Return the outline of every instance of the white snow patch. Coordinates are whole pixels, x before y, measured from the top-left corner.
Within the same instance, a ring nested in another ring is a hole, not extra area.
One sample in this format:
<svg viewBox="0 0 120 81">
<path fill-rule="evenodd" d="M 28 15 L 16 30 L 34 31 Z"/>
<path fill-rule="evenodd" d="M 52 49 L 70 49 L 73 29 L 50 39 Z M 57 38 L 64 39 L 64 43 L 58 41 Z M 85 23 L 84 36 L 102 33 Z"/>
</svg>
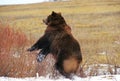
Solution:
<svg viewBox="0 0 120 81">
<path fill-rule="evenodd" d="M 115 73 L 115 66 L 114 65 L 106 64 L 91 64 L 93 65 L 89 65 L 85 71 L 85 74 L 88 75 L 92 72 L 94 76 L 95 75 L 110 75 L 111 73 L 110 72 L 110 68 L 112 72 Z M 118 74 L 120 74 L 120 67 L 116 67 L 117 73 Z"/>
<path fill-rule="evenodd" d="M 36 73 L 36 77 L 38 78 L 39 77 L 39 73 Z"/>
<path fill-rule="evenodd" d="M 104 75 L 100 76 L 96 76 L 84 78 L 79 78 L 81 77 L 74 76 L 74 80 L 73 78 L 72 80 L 61 77 L 58 79 L 51 79 L 48 77 L 41 77 L 43 76 L 39 77 L 35 77 L 25 78 L 14 78 L 4 77 L 0 77 L 0 81 L 120 81 L 120 75 Z"/>
<path fill-rule="evenodd" d="M 15 52 L 15 54 L 13 54 L 13 57 L 18 58 L 20 58 L 20 56 L 19 52 Z"/>
<path fill-rule="evenodd" d="M 101 55 L 106 55 L 108 53 L 105 51 L 98 53 Z"/>
</svg>

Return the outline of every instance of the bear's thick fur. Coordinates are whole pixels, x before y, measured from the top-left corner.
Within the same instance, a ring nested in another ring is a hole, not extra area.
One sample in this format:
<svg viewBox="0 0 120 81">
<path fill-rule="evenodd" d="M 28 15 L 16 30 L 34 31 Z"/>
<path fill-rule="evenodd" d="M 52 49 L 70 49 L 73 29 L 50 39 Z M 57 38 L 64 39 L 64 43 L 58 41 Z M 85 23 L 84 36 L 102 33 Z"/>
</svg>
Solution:
<svg viewBox="0 0 120 81">
<path fill-rule="evenodd" d="M 60 13 L 57 13 L 53 11 L 47 18 L 48 19 L 43 20 L 43 21 L 47 26 L 47 27 L 43 36 L 29 49 L 27 50 L 30 51 L 36 50 L 38 49 L 42 49 L 43 53 L 40 52 L 40 56 L 41 54 L 46 56 L 49 53 L 51 53 L 54 57 L 56 60 L 55 66 L 58 71 L 63 75 L 68 78 L 69 78 L 71 73 L 76 73 L 77 70 L 79 66 L 81 61 L 82 61 L 82 58 L 80 46 L 76 39 L 75 39 L 71 33 L 71 29 L 66 23 L 64 19 Z M 41 57 L 42 59 L 44 58 L 42 57 Z"/>
</svg>

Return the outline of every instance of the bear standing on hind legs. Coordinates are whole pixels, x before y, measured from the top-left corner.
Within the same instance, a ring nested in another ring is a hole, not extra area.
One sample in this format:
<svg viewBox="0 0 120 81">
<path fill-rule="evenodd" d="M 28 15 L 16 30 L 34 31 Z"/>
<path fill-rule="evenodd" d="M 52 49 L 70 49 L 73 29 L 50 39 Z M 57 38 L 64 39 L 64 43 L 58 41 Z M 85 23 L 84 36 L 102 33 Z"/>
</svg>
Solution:
<svg viewBox="0 0 120 81">
<path fill-rule="evenodd" d="M 42 49 L 40 53 L 39 52 L 40 60 L 41 61 L 49 54 L 47 53 L 51 53 L 54 57 L 56 60 L 55 66 L 58 71 L 64 76 L 68 78 L 70 78 L 71 73 L 76 73 L 77 70 L 82 60 L 82 58 L 80 46 L 76 39 L 72 36 L 70 27 L 67 25 L 64 19 L 60 13 L 53 12 L 47 17 L 48 18 L 42 21 L 47 25 L 47 27 L 43 36 L 29 49 L 28 50 L 28 51 L 32 51 L 40 49 Z M 43 57 L 41 56 L 42 54 L 43 56 Z"/>
</svg>

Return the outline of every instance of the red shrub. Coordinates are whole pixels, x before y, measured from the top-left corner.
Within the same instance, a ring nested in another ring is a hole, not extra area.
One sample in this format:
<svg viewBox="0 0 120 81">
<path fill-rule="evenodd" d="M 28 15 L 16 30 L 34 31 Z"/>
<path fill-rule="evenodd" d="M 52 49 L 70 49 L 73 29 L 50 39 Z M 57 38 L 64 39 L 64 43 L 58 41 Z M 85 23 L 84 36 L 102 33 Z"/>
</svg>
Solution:
<svg viewBox="0 0 120 81">
<path fill-rule="evenodd" d="M 50 69 L 51 63 L 49 60 L 53 57 L 49 56 L 41 63 L 38 63 L 36 60 L 36 58 L 37 52 L 32 52 L 32 54 L 31 54 L 28 52 L 26 52 L 26 48 L 28 44 L 30 44 L 31 41 L 34 41 L 32 40 L 28 41 L 28 40 L 25 34 L 20 30 L 15 30 L 8 25 L 2 25 L 0 22 L 0 76 L 17 77 L 27 77 L 36 76 L 36 73 L 39 73 L 39 75 L 45 75 L 47 74 L 52 70 Z"/>
<path fill-rule="evenodd" d="M 24 72 L 28 73 L 25 71 L 27 71 L 31 68 L 35 68 L 35 66 L 33 65 L 29 67 L 26 66 L 26 62 L 28 62 L 28 66 L 31 61 L 34 61 L 35 57 L 35 55 L 30 58 L 31 56 L 24 51 L 26 51 L 25 48 L 26 44 L 27 46 L 27 42 L 29 42 L 26 36 L 23 32 L 19 30 L 15 30 L 8 25 L 4 25 L 0 23 L 0 76 L 12 76 L 16 77 L 29 76 L 26 74 Z M 30 76 L 34 74 L 32 73 L 33 74 L 29 74 Z M 26 59 L 27 58 L 29 59 Z"/>
<path fill-rule="evenodd" d="M 13 29 L 8 26 L 10 25 L 8 25 L 4 27 L 3 28 L 0 24 L 0 31 L 1 29 L 0 38 L 0 42 L 1 40 L 0 45 L 0 49 L 1 47 L 3 51 L 4 50 L 10 51 L 11 48 L 16 47 L 14 48 L 19 48 L 25 46 L 25 45 L 27 42 L 28 41 L 26 36 L 23 32 L 18 30 L 16 31 Z"/>
</svg>

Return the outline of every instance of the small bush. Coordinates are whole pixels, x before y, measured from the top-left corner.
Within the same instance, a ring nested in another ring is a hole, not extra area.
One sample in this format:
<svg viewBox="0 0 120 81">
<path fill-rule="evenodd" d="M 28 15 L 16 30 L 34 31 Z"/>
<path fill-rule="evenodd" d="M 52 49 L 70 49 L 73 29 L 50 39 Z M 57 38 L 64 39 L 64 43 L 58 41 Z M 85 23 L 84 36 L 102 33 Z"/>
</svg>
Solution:
<svg viewBox="0 0 120 81">
<path fill-rule="evenodd" d="M 30 65 L 30 61 L 32 64 L 32 60 L 33 62 L 35 58 L 35 54 L 34 57 L 32 54 L 32 58 L 30 58 L 31 56 L 25 52 L 25 47 L 27 46 L 27 42 L 29 42 L 26 35 L 21 31 L 19 30 L 15 30 L 8 25 L 4 25 L 0 23 L 0 76 L 6 76 L 19 77 L 28 76 L 32 76 L 34 75 L 33 72 L 29 73 L 28 70 L 35 68 L 35 66 Z M 26 66 L 29 65 L 31 66 Z"/>
<path fill-rule="evenodd" d="M 36 73 L 40 73 L 38 74 L 42 76 L 44 75 L 44 76 L 53 71 L 50 69 L 50 65 L 52 67 L 51 63 L 52 64 L 54 62 L 48 61 L 52 59 L 52 57 L 50 55 L 46 57 L 46 58 L 42 63 L 38 63 L 36 60 L 36 57 L 38 53 L 37 51 L 30 53 L 25 50 L 27 49 L 29 44 L 31 45 L 30 46 L 34 43 L 30 44 L 34 40 L 28 40 L 27 35 L 26 37 L 25 33 L 20 30 L 16 30 L 12 28 L 8 25 L 4 25 L 0 23 L 0 76 L 15 77 L 31 77 L 36 76 Z"/>
</svg>

